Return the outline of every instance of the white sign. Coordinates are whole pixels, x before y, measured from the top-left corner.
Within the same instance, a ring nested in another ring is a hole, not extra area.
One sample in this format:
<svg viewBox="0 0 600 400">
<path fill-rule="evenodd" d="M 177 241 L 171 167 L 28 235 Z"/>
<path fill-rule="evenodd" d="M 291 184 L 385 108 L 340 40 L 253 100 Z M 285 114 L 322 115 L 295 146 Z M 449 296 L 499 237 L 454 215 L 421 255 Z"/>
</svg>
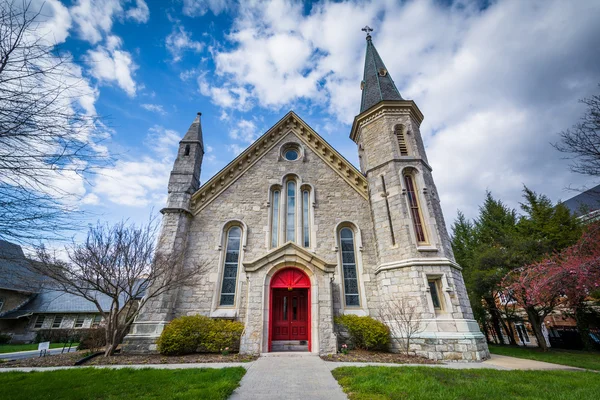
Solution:
<svg viewBox="0 0 600 400">
<path fill-rule="evenodd" d="M 51 342 L 40 342 L 38 346 L 38 351 L 47 350 L 49 349 L 50 343 Z"/>
</svg>

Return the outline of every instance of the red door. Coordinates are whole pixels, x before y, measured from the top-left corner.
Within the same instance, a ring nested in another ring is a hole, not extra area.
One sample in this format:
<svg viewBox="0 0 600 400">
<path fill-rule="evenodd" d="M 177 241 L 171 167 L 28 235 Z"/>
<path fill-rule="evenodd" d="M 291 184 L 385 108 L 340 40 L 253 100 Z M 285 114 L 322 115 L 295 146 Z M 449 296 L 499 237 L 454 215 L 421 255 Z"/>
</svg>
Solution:
<svg viewBox="0 0 600 400">
<path fill-rule="evenodd" d="M 272 308 L 273 316 L 273 333 L 272 340 L 308 340 L 308 289 L 302 289 L 288 290 L 286 289 L 273 289 L 273 310 Z"/>
</svg>

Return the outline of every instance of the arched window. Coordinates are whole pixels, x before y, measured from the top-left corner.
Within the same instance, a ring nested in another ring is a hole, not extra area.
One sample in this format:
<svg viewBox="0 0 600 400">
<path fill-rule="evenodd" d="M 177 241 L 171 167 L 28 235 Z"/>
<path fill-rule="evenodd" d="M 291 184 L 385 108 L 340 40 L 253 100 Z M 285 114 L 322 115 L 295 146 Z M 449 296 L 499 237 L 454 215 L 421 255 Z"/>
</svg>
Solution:
<svg viewBox="0 0 600 400">
<path fill-rule="evenodd" d="M 189 156 L 190 152 L 190 145 L 188 144 L 186 144 L 184 152 L 184 156 Z"/>
<path fill-rule="evenodd" d="M 286 241 L 296 241 L 296 234 L 295 230 L 296 224 L 296 183 L 293 181 L 287 181 L 287 200 L 286 204 L 287 208 L 286 213 Z"/>
<path fill-rule="evenodd" d="M 417 242 L 422 243 L 427 242 L 426 236 L 422 221 L 421 212 L 419 207 L 418 194 L 415 187 L 413 176 L 409 174 L 405 174 L 404 177 L 410 212 L 417 241 Z"/>
<path fill-rule="evenodd" d="M 340 243 L 342 263 L 342 269 L 344 286 L 345 304 L 348 307 L 356 307 L 360 306 L 360 300 L 358 284 L 358 278 L 356 261 L 354 232 L 349 228 L 342 228 L 340 231 Z"/>
<path fill-rule="evenodd" d="M 400 153 L 401 156 L 408 156 L 408 149 L 405 138 L 405 130 L 403 125 L 399 124 L 400 125 L 395 125 L 394 130 L 395 135 L 396 135 Z"/>
<path fill-rule="evenodd" d="M 235 301 L 236 288 L 237 284 L 238 266 L 239 262 L 242 234 L 241 228 L 237 226 L 233 226 L 228 230 L 227 234 L 222 283 L 220 302 L 220 306 L 233 306 Z"/>
<path fill-rule="evenodd" d="M 275 249 L 278 245 L 279 221 L 279 217 L 280 191 L 276 190 L 272 192 L 272 199 L 271 234 L 271 247 Z"/>
<path fill-rule="evenodd" d="M 302 225 L 303 247 L 309 247 L 310 245 L 310 195 L 309 191 L 305 189 L 302 193 L 302 208 L 303 216 L 302 221 L 303 227 Z"/>
</svg>

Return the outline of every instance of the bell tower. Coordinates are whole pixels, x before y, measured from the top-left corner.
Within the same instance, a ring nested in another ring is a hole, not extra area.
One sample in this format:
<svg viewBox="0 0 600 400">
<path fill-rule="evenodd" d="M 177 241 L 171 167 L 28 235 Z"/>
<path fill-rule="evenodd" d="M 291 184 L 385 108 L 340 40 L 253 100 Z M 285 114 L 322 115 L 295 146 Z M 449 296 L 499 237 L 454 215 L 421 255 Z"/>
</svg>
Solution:
<svg viewBox="0 0 600 400">
<path fill-rule="evenodd" d="M 169 178 L 167 206 L 160 211 L 163 215 L 160 233 L 156 249 L 164 254 L 179 254 L 185 251 L 190 224 L 193 217 L 190 207 L 191 196 L 200 186 L 201 165 L 204 153 L 204 148 L 201 123 L 199 112 L 187 132 L 179 143 L 178 154 Z M 124 338 L 123 347 L 124 351 L 130 353 L 144 353 L 156 350 L 156 342 L 164 327 L 174 316 L 175 301 L 179 289 L 175 288 L 147 302 L 132 325 L 131 332 Z"/>
<path fill-rule="evenodd" d="M 485 339 L 474 319 L 459 265 L 455 262 L 431 168 L 428 162 L 420 130 L 423 115 L 414 101 L 402 97 L 373 43 L 369 27 L 365 27 L 367 44 L 363 79 L 361 83 L 362 96 L 360 112 L 354 119 L 350 137 L 358 146 L 360 167 L 368 182 L 370 204 L 377 250 L 377 264 L 375 268 L 381 304 L 402 299 L 417 305 L 424 330 L 415 341 L 413 351 L 428 358 L 447 359 L 459 357 L 454 350 L 459 340 L 467 340 L 474 346 L 460 355 L 461 359 L 482 359 L 488 355 Z M 403 339 L 396 338 L 397 345 Z"/>
</svg>

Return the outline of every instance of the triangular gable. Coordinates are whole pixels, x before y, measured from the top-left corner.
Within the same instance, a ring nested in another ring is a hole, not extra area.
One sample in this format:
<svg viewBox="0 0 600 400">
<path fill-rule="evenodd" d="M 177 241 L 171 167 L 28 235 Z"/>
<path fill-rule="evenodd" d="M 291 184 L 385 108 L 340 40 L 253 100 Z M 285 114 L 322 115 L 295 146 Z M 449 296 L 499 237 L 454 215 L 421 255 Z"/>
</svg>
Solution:
<svg viewBox="0 0 600 400">
<path fill-rule="evenodd" d="M 243 262 L 246 271 L 252 272 L 258 270 L 266 265 L 273 265 L 283 263 L 290 265 L 297 263 L 304 265 L 310 264 L 320 269 L 325 272 L 335 272 L 336 263 L 330 263 L 313 253 L 303 248 L 292 242 L 287 242 L 287 243 L 269 252 L 253 261 L 247 262 Z"/>
<path fill-rule="evenodd" d="M 191 205 L 194 215 L 201 210 L 241 176 L 270 150 L 275 146 L 290 132 L 294 132 L 298 138 L 346 181 L 352 187 L 367 200 L 368 198 L 367 180 L 363 175 L 322 137 L 291 110 L 286 115 L 231 162 L 197 190 L 192 196 Z"/>
</svg>

